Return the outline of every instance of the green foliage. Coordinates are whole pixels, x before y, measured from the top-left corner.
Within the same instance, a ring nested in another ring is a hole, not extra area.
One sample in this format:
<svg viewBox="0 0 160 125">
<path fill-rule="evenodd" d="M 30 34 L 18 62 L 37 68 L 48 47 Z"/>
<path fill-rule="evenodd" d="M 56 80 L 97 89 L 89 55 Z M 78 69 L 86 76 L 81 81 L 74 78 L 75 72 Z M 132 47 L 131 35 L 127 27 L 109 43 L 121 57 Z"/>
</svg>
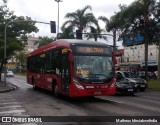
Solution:
<svg viewBox="0 0 160 125">
<path fill-rule="evenodd" d="M 20 52 L 16 54 L 15 59 L 16 57 L 16 63 L 19 65 L 17 66 L 22 66 L 20 67 L 25 68 L 27 63 L 27 54 L 24 53 L 24 52 Z"/>
<path fill-rule="evenodd" d="M 107 37 L 103 35 L 99 35 L 102 33 L 100 32 L 106 32 L 98 27 L 99 28 L 92 27 L 94 26 L 89 26 L 90 32 L 90 33 L 85 35 L 86 38 L 89 39 L 94 38 L 94 39 L 96 42 L 98 38 L 101 38 L 107 40 Z"/>
<path fill-rule="evenodd" d="M 74 33 L 71 26 L 69 26 L 67 27 L 62 29 L 62 33 L 60 37 L 62 39 L 74 39 Z"/>
<path fill-rule="evenodd" d="M 151 80 L 149 81 L 148 82 L 148 87 L 149 89 L 158 90 L 160 91 L 160 80 Z"/>
<path fill-rule="evenodd" d="M 54 39 L 52 38 L 50 38 L 47 36 L 43 37 L 39 37 L 39 40 L 41 41 L 38 41 L 34 44 L 38 45 L 38 48 L 45 45 L 54 41 Z"/>
<path fill-rule="evenodd" d="M 73 36 L 73 32 L 76 28 L 77 29 L 81 31 L 84 31 L 86 29 L 90 27 L 88 26 L 97 27 L 95 28 L 99 29 L 98 21 L 97 20 L 93 14 L 94 13 L 88 12 L 85 11 L 90 10 L 91 12 L 92 8 L 92 7 L 88 5 L 86 6 L 82 9 L 78 9 L 76 12 L 68 13 L 65 15 L 65 18 L 69 19 L 63 23 L 62 28 L 61 28 L 65 35 L 63 36 L 67 36 L 72 38 Z M 68 33 L 68 35 L 66 31 L 70 31 Z"/>
<path fill-rule="evenodd" d="M 26 44 L 27 38 L 27 34 L 34 32 L 38 32 L 38 28 L 35 26 L 35 22 L 29 17 L 18 16 L 14 15 L 14 12 L 9 10 L 7 7 L 7 0 L 3 0 L 3 4 L 1 4 L 0 9 L 0 64 L 1 62 L 0 72 L 1 72 L 4 60 L 4 36 L 5 26 L 6 28 L 6 53 L 7 59 L 14 55 L 16 51 L 20 51 L 23 50 Z"/>
<path fill-rule="evenodd" d="M 37 32 L 38 30 L 36 26 L 35 27 L 35 22 L 32 21 L 30 17 L 25 17 L 21 16 L 19 17 L 15 15 L 14 14 L 11 10 L 10 12 L 9 9 L 5 6 L 1 5 L 3 6 L 0 6 L 0 61 L 2 61 L 4 53 L 4 29 L 6 24 L 8 24 L 6 28 L 6 39 L 7 47 L 6 45 L 7 58 L 8 58 L 13 55 L 14 55 L 16 51 L 23 50 L 25 46 L 27 39 L 27 35 L 28 33 Z"/>
<path fill-rule="evenodd" d="M 123 24 L 121 23 L 121 33 L 122 37 L 129 34 L 133 36 L 135 36 L 139 31 L 144 37 L 145 35 L 145 40 L 146 40 L 151 42 L 154 37 L 155 33 L 155 31 L 154 26 L 155 28 L 157 21 L 156 23 L 154 14 L 156 7 L 155 8 L 156 3 L 155 0 L 137 0 L 135 1 L 127 7 L 124 8 L 126 9 L 121 10 L 121 12 L 119 14 L 122 20 L 121 22 L 126 22 Z M 118 16 L 117 14 L 116 16 Z"/>
</svg>

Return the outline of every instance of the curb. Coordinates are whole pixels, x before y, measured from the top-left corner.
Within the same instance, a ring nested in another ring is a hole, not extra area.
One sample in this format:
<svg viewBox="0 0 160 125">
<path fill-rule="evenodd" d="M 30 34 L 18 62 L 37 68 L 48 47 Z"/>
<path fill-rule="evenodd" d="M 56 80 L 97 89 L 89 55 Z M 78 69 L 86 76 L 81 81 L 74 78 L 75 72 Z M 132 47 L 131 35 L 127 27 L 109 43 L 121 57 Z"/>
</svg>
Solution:
<svg viewBox="0 0 160 125">
<path fill-rule="evenodd" d="M 17 89 L 17 86 L 14 85 L 10 83 L 7 83 L 11 85 L 7 85 L 9 86 L 3 90 L 0 91 L 0 93 L 2 93 L 12 91 Z"/>
</svg>

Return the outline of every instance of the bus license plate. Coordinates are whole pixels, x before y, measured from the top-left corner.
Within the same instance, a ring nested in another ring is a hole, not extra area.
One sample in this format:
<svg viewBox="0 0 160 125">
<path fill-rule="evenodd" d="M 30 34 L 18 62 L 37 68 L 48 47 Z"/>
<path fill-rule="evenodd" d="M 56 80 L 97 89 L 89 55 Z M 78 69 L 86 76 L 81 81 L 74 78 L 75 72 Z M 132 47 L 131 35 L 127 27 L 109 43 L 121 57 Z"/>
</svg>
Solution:
<svg viewBox="0 0 160 125">
<path fill-rule="evenodd" d="M 101 92 L 94 92 L 95 95 L 97 95 L 101 94 Z"/>
<path fill-rule="evenodd" d="M 133 89 L 128 89 L 128 91 L 133 91 Z"/>
</svg>

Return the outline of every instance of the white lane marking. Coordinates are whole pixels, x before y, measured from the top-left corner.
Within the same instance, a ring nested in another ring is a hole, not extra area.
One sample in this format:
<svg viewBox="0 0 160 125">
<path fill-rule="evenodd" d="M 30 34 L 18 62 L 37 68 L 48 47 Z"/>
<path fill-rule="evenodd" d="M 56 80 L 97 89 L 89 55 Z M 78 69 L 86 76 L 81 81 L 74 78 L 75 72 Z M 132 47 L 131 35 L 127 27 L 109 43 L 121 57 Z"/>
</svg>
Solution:
<svg viewBox="0 0 160 125">
<path fill-rule="evenodd" d="M 0 105 L 9 105 L 16 104 L 20 104 L 17 102 L 3 102 L 5 103 L 0 103 Z"/>
<path fill-rule="evenodd" d="M 123 102 L 117 101 L 111 99 L 100 97 L 99 98 L 101 99 L 113 102 L 121 104 L 123 104 Z"/>
<path fill-rule="evenodd" d="M 8 111 L 4 111 L 0 112 L 0 114 L 8 114 L 17 113 L 21 113 L 26 111 L 24 110 L 10 110 Z"/>
<path fill-rule="evenodd" d="M 0 109 L 11 108 L 18 108 L 22 106 L 20 105 L 11 105 L 7 106 L 4 106 L 0 107 Z"/>
<path fill-rule="evenodd" d="M 7 102 L 12 101 L 16 101 L 16 99 L 1 99 L 0 98 L 1 102 Z"/>
<path fill-rule="evenodd" d="M 144 97 L 156 99 L 160 99 L 159 97 L 155 97 L 147 96 L 142 96 Z"/>
</svg>

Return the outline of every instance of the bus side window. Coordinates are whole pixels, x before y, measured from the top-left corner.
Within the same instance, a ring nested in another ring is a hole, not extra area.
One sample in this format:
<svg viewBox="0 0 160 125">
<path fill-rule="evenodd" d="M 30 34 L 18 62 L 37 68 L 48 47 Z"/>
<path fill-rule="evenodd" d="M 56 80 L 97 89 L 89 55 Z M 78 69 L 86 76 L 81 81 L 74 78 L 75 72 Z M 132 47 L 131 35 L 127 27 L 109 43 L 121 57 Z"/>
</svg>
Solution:
<svg viewBox="0 0 160 125">
<path fill-rule="evenodd" d="M 51 51 L 47 51 L 45 54 L 45 64 L 44 62 L 45 66 L 45 72 L 48 73 L 54 73 L 53 69 L 52 68 L 52 52 Z"/>
<path fill-rule="evenodd" d="M 52 57 L 52 62 L 51 60 L 52 64 L 52 69 L 54 72 L 55 73 L 59 74 L 58 71 L 56 73 L 56 70 L 61 70 L 60 69 L 60 64 L 61 66 L 60 61 L 60 54 L 58 50 L 53 50 Z"/>
</svg>

